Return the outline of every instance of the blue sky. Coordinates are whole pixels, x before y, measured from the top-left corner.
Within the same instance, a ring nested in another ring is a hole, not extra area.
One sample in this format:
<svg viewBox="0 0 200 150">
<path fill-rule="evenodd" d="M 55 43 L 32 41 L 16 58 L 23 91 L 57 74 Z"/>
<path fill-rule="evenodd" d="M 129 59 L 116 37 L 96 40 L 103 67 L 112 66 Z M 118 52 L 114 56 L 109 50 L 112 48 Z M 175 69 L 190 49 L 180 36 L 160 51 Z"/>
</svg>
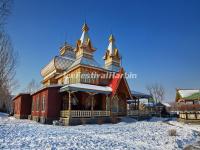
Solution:
<svg viewBox="0 0 200 150">
<path fill-rule="evenodd" d="M 166 88 L 166 101 L 173 101 L 175 96 L 175 88 L 200 88 L 200 8 L 200 1 L 196 0 L 141 0 L 103 0 L 99 1 L 89 0 L 80 1 L 76 0 L 71 1 L 63 0 L 16 0 L 13 7 L 13 11 L 8 21 L 7 30 L 11 37 L 15 49 L 18 53 L 20 58 L 16 77 L 19 81 L 20 87 L 14 92 L 19 92 L 33 79 L 41 82 L 40 70 L 51 60 L 53 56 L 58 55 L 61 44 L 66 40 L 71 44 L 75 45 L 76 40 L 80 38 L 82 25 L 85 19 L 90 29 L 89 33 L 93 44 L 98 49 L 95 53 L 95 59 L 103 65 L 102 58 L 108 45 L 108 38 L 111 31 L 116 39 L 116 44 L 123 59 L 123 65 L 126 71 L 136 73 L 139 77 L 133 80 L 129 80 L 130 88 L 137 91 L 145 92 L 146 85 L 154 83 L 160 83 Z"/>
</svg>

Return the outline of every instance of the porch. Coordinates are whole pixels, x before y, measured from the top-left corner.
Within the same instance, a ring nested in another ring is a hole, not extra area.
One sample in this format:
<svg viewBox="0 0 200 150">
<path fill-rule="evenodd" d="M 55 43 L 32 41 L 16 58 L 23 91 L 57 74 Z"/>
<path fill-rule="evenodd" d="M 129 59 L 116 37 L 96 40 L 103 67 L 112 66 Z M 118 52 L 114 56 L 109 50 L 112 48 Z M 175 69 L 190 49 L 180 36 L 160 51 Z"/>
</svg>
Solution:
<svg viewBox="0 0 200 150">
<path fill-rule="evenodd" d="M 60 91 L 62 95 L 62 104 L 60 114 L 61 119 L 68 118 L 92 118 L 105 117 L 109 117 L 110 115 L 110 98 L 111 88 L 109 87 L 98 86 L 94 85 L 82 84 L 72 84 L 64 86 L 60 90 Z"/>
</svg>

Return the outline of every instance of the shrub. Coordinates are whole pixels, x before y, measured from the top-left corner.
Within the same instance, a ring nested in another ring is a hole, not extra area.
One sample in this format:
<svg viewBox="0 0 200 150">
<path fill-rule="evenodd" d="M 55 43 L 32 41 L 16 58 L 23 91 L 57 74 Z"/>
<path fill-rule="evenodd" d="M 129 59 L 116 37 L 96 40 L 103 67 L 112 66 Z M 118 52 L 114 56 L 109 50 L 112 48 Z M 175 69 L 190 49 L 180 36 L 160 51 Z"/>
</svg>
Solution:
<svg viewBox="0 0 200 150">
<path fill-rule="evenodd" d="M 176 129 L 170 129 L 168 132 L 169 136 L 177 136 L 177 132 Z"/>
</svg>

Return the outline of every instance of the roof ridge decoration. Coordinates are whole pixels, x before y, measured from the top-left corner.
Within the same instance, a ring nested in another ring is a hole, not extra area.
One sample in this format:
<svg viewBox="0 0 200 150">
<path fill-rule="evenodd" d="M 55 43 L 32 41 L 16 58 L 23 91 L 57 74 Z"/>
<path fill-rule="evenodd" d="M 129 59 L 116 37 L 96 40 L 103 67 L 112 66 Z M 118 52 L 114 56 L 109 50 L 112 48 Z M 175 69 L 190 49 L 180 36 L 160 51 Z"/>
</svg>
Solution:
<svg viewBox="0 0 200 150">
<path fill-rule="evenodd" d="M 70 44 L 65 41 L 64 43 L 60 48 L 60 54 L 61 56 L 65 56 L 68 55 L 70 57 L 75 57 L 74 49 Z"/>
</svg>

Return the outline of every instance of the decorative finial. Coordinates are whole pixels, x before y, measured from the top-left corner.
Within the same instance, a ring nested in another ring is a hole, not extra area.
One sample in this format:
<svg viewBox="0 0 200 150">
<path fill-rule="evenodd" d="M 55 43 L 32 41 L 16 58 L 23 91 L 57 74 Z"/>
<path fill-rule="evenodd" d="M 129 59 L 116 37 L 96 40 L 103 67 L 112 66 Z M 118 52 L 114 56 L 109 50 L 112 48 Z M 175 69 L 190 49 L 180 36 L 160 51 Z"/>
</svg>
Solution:
<svg viewBox="0 0 200 150">
<path fill-rule="evenodd" d="M 115 39 L 112 33 L 109 38 L 109 42 L 115 42 Z"/>
<path fill-rule="evenodd" d="M 83 32 L 87 32 L 89 29 L 89 28 L 86 23 L 86 21 L 83 25 L 82 30 Z"/>
<path fill-rule="evenodd" d="M 68 45 L 67 44 L 66 39 L 64 42 L 64 46 Z"/>
</svg>

